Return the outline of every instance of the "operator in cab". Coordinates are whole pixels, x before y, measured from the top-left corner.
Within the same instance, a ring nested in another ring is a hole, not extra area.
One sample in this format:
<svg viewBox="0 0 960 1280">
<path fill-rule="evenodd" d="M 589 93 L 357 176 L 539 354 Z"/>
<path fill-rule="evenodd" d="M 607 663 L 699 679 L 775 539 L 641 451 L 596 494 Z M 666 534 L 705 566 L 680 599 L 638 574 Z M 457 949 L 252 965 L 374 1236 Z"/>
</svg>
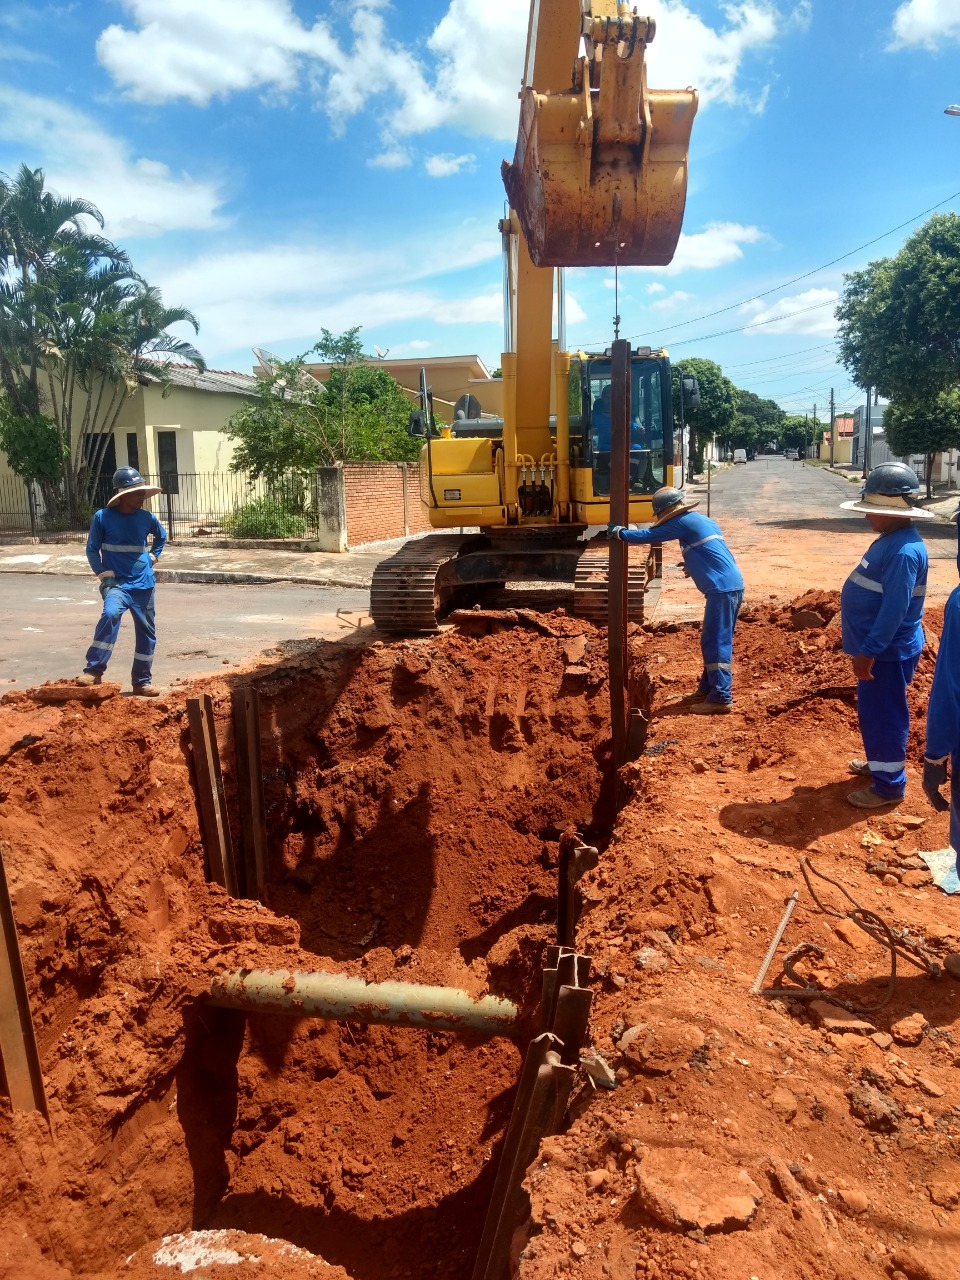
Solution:
<svg viewBox="0 0 960 1280">
<path fill-rule="evenodd" d="M 629 544 L 658 545 L 671 540 L 679 541 L 686 573 L 705 597 L 705 609 L 701 632 L 703 667 L 697 689 L 684 700 L 692 703 L 691 711 L 696 714 L 728 714 L 732 709 L 732 654 L 734 630 L 744 596 L 743 577 L 718 525 L 711 519 L 696 512 L 697 502 L 686 502 L 681 490 L 666 486 L 657 490 L 652 499 L 655 520 L 647 530 L 636 530 L 610 523 L 607 534 Z"/>
<path fill-rule="evenodd" d="M 608 383 L 603 389 L 599 398 L 595 403 L 591 417 L 593 433 L 593 447 L 596 452 L 609 454 L 611 447 L 611 402 L 612 388 Z M 632 417 L 630 427 L 630 442 L 631 452 L 650 447 L 640 422 Z"/>
</svg>

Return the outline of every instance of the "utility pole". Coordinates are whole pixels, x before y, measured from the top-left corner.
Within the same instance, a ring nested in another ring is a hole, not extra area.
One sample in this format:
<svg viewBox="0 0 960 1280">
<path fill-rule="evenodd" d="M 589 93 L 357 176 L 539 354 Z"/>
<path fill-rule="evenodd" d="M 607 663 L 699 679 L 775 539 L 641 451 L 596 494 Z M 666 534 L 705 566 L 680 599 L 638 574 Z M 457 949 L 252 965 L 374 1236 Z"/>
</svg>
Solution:
<svg viewBox="0 0 960 1280">
<path fill-rule="evenodd" d="M 836 428 L 835 424 L 836 420 L 835 409 L 834 389 L 831 387 L 830 398 L 830 467 L 833 468 L 835 463 L 835 434 Z"/>
<path fill-rule="evenodd" d="M 872 407 L 871 386 L 866 387 L 866 410 L 865 421 L 863 425 L 864 434 L 863 439 L 863 469 L 862 474 L 865 479 L 869 473 L 872 457 L 872 432 L 871 411 Z"/>
<path fill-rule="evenodd" d="M 811 440 L 810 451 L 813 452 L 813 443 L 816 439 L 817 423 L 817 407 L 814 403 L 813 410 L 813 419 L 811 431 Z M 805 447 L 806 445 L 806 438 L 805 440 Z"/>
</svg>

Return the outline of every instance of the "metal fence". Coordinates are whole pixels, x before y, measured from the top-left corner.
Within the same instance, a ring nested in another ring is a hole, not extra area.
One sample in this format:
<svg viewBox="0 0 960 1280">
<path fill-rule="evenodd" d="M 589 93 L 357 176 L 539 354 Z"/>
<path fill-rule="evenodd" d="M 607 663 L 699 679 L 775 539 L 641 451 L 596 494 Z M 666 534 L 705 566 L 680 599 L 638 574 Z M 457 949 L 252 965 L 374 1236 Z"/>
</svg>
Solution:
<svg viewBox="0 0 960 1280">
<path fill-rule="evenodd" d="M 291 541 L 316 539 L 318 532 L 318 495 L 316 477 L 287 476 L 276 482 L 250 478 L 246 473 L 219 472 L 184 474 L 167 473 L 159 477 L 144 476 L 148 483 L 159 485 L 163 491 L 146 503 L 166 527 L 169 539 L 187 541 L 198 537 L 211 538 Z M 45 542 L 84 542 L 94 510 L 104 504 L 111 490 L 101 482 L 92 501 L 82 505 L 72 518 L 63 514 L 57 501 L 46 502 L 38 484 L 28 485 L 15 476 L 0 475 L 0 535 L 32 537 Z"/>
</svg>

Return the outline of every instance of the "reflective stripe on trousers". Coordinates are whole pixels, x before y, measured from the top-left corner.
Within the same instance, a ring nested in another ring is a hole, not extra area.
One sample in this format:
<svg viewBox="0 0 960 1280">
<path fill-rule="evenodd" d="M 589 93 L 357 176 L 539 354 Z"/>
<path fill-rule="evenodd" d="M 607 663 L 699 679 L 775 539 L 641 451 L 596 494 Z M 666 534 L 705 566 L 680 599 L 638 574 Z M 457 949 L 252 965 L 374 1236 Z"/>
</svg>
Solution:
<svg viewBox="0 0 960 1280">
<path fill-rule="evenodd" d="M 873 680 L 859 680 L 857 686 L 857 708 L 860 730 L 872 778 L 872 789 L 885 799 L 899 799 L 905 793 L 906 781 L 905 768 L 910 719 L 906 690 L 913 678 L 919 656 L 903 661 L 875 661 L 872 670 Z"/>
<path fill-rule="evenodd" d="M 732 702 L 732 649 L 735 626 L 744 596 L 744 591 L 710 592 L 705 597 L 705 609 L 701 632 L 701 647 L 703 658 L 703 670 L 699 686 L 701 692 L 707 693 L 707 701 L 727 703 Z"/>
<path fill-rule="evenodd" d="M 118 636 L 123 613 L 129 610 L 134 623 L 135 633 L 135 648 L 131 678 L 134 686 L 142 686 L 151 683 L 153 658 L 156 642 L 154 588 L 129 588 L 117 585 L 110 588 L 104 596 L 103 611 L 96 627 L 93 641 L 87 650 L 84 671 L 101 675 L 106 669 Z"/>
</svg>

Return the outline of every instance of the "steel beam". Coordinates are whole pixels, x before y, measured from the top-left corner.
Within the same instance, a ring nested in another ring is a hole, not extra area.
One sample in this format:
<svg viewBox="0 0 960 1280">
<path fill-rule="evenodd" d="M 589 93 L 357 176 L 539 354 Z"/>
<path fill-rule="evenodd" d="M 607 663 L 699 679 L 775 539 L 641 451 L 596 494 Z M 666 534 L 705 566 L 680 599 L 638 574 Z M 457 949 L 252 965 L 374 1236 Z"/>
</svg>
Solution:
<svg viewBox="0 0 960 1280">
<path fill-rule="evenodd" d="M 628 545 L 619 540 L 610 539 L 608 589 L 608 658 L 614 768 L 619 768 L 626 760 L 629 656 L 627 637 L 628 609 Z M 612 523 L 622 526 L 629 525 L 629 466 L 631 390 L 630 385 L 630 343 L 618 338 L 611 347 L 611 403 L 610 516 Z"/>
<path fill-rule="evenodd" d="M 3 846 L 0 845 L 0 975 L 0 1058 L 11 1105 L 16 1110 L 36 1110 L 49 1120 L 47 1102 L 15 922 L 3 860 Z"/>
</svg>

